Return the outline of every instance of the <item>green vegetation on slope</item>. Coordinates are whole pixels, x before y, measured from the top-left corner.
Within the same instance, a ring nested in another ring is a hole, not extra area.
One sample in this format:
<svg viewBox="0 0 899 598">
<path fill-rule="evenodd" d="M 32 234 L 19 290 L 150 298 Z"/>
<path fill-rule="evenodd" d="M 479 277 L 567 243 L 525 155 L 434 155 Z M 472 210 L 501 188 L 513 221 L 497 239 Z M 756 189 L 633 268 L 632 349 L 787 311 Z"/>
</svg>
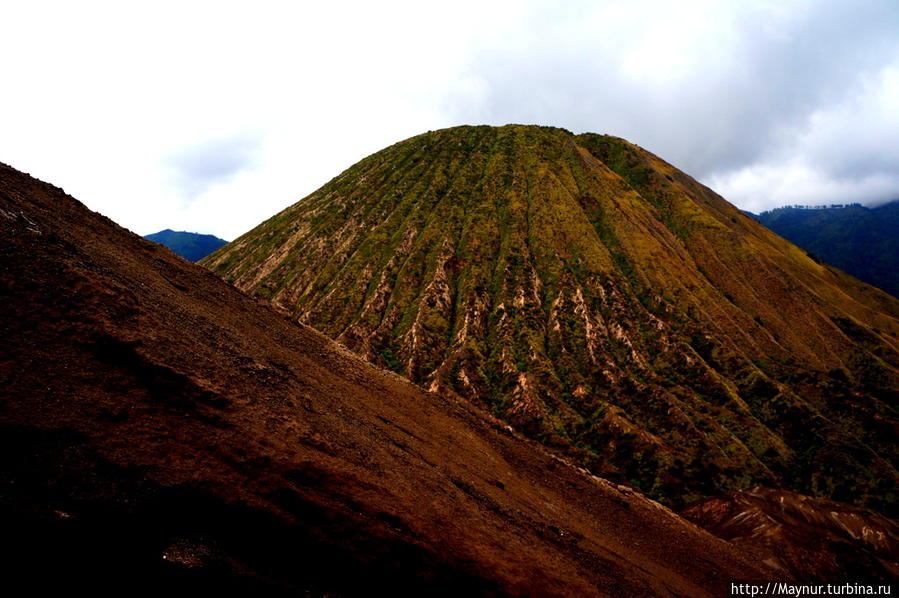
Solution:
<svg viewBox="0 0 899 598">
<path fill-rule="evenodd" d="M 207 258 L 204 263 L 238 286 L 265 298 L 367 357 L 433 390 L 462 395 L 601 475 L 635 486 L 669 504 L 762 483 L 892 510 L 896 503 L 895 401 L 899 380 L 899 302 L 809 258 L 667 163 L 621 139 L 544 127 L 481 127 L 452 128 L 416 136 L 368 157 L 305 198 Z"/>
</svg>

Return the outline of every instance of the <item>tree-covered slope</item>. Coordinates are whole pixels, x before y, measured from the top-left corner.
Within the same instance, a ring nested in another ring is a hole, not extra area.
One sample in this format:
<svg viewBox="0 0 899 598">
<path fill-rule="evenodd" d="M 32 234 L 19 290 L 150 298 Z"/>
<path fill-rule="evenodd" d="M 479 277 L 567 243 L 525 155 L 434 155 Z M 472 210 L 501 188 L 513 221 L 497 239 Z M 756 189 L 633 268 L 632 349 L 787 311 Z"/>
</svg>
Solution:
<svg viewBox="0 0 899 598">
<path fill-rule="evenodd" d="M 434 390 L 464 396 L 550 446 L 566 451 L 595 472 L 631 484 L 672 503 L 761 483 L 893 510 L 896 503 L 895 401 L 899 380 L 899 301 L 814 260 L 666 162 L 621 139 L 539 126 L 482 127 L 451 128 L 411 138 L 364 159 L 313 193 L 208 257 L 203 263 L 227 279 L 341 341 L 355 351 Z"/>
<path fill-rule="evenodd" d="M 825 262 L 841 269 L 864 281 L 899 297 L 899 200 L 873 208 L 869 208 L 858 205 L 836 208 L 812 209 L 800 209 L 793 207 L 780 208 L 758 214 L 757 219 L 773 231 L 791 241 Z"/>
<path fill-rule="evenodd" d="M 167 247 L 178 255 L 190 261 L 197 262 L 228 242 L 212 235 L 166 229 L 159 232 L 145 236 L 144 238 Z"/>
</svg>

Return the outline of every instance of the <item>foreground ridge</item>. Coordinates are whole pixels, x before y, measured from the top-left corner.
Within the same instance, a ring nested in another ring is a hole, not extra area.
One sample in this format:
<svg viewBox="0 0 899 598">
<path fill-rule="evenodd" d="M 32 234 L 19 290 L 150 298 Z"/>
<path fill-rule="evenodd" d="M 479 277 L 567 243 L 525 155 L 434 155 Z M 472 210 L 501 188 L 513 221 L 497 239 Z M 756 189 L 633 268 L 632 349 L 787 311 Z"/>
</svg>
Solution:
<svg viewBox="0 0 899 598">
<path fill-rule="evenodd" d="M 94 593 L 155 592 L 325 596 L 652 596 L 721 596 L 729 579 L 767 576 L 761 564 L 637 493 L 583 473 L 464 402 L 423 392 L 403 379 L 369 365 L 311 329 L 297 325 L 200 268 L 94 214 L 60 190 L 0 164 L 0 498 L 1 542 L 6 584 L 34 591 L 89 589 Z"/>
</svg>

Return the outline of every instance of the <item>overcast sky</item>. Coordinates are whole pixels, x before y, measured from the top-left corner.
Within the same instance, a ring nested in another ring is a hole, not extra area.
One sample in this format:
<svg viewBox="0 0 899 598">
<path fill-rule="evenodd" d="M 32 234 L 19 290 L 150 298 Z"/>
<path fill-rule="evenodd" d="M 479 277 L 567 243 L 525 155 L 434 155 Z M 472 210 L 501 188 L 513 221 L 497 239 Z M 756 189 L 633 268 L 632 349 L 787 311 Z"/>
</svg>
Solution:
<svg viewBox="0 0 899 598">
<path fill-rule="evenodd" d="M 213 233 L 229 240 L 308 194 L 358 160 L 390 144 L 424 131 L 462 124 L 534 123 L 624 136 L 693 175 L 742 208 L 757 211 L 790 203 L 875 203 L 899 197 L 899 0 L 728 1 L 648 0 L 607 1 L 301 2 L 46 2 L 4 2 L 0 31 L 0 160 L 61 187 L 91 207 L 141 235 L 167 228 Z"/>
</svg>

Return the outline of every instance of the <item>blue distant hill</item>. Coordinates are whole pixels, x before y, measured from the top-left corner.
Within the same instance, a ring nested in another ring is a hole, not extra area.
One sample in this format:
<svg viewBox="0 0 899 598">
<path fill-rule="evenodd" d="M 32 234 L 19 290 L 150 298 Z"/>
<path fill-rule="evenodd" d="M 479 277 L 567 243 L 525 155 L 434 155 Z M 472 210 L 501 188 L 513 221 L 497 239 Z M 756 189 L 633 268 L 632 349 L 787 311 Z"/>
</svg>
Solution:
<svg viewBox="0 0 899 598">
<path fill-rule="evenodd" d="M 166 229 L 156 233 L 144 236 L 144 238 L 167 247 L 180 256 L 195 263 L 228 242 L 213 235 L 203 234 Z"/>
<path fill-rule="evenodd" d="M 804 249 L 811 255 L 893 295 L 899 298 L 899 199 L 874 208 L 853 204 L 807 207 L 793 206 L 776 209 L 754 216 L 765 226 Z"/>
</svg>

